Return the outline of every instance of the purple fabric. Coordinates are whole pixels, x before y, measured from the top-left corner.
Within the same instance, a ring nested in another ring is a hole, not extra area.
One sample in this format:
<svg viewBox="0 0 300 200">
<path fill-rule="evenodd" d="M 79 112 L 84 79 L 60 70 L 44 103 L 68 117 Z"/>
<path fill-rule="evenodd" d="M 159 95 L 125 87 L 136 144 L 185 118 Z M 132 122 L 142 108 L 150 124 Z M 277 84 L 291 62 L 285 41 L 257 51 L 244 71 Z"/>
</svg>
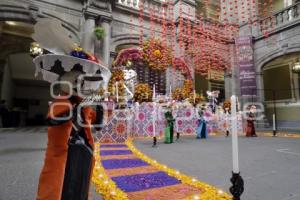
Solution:
<svg viewBox="0 0 300 200">
<path fill-rule="evenodd" d="M 132 151 L 128 150 L 101 150 L 100 153 L 101 156 L 112 155 L 125 155 L 132 154 Z"/>
<path fill-rule="evenodd" d="M 139 159 L 107 159 L 109 160 L 104 160 L 103 159 L 102 164 L 105 169 L 112 169 L 127 168 L 138 167 L 145 166 L 149 165 L 149 164 Z"/>
<path fill-rule="evenodd" d="M 125 192 L 132 192 L 144 190 L 153 188 L 157 188 L 174 185 L 176 184 L 180 184 L 182 182 L 175 178 L 168 175 L 164 172 L 159 171 L 159 172 L 152 173 L 140 174 L 124 176 L 113 177 L 112 179 L 117 185 L 117 186 Z"/>
<path fill-rule="evenodd" d="M 105 145 L 100 145 L 100 148 L 119 148 L 128 147 L 124 144 L 103 144 Z"/>
</svg>

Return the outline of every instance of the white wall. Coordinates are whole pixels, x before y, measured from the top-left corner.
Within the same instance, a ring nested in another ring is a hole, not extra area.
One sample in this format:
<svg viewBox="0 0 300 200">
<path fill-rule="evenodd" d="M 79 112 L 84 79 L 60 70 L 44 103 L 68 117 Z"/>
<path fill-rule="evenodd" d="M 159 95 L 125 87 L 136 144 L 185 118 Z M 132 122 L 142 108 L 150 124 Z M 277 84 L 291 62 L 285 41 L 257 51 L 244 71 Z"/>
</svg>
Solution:
<svg viewBox="0 0 300 200">
<path fill-rule="evenodd" d="M 26 86 L 18 85 L 16 88 L 15 94 L 15 98 L 22 99 L 35 99 L 40 101 L 40 104 L 36 106 L 34 105 L 29 105 L 28 116 L 29 118 L 33 118 L 35 115 L 40 113 L 42 114 L 46 114 L 48 109 L 48 102 L 51 98 L 50 96 L 49 87 L 28 86 Z"/>
</svg>

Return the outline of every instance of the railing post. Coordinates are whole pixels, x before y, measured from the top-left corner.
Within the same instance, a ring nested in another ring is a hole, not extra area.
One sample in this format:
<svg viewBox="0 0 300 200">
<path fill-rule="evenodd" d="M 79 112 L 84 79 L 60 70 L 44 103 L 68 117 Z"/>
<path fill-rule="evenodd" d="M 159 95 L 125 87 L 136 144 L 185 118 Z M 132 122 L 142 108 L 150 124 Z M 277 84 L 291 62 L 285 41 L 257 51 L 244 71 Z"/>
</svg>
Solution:
<svg viewBox="0 0 300 200">
<path fill-rule="evenodd" d="M 275 127 L 273 124 L 274 128 L 273 132 L 273 136 L 274 138 L 277 134 L 277 120 L 276 105 L 276 98 L 275 100 L 276 96 L 276 91 L 274 90 L 272 90 L 273 96 L 273 112 L 274 118 L 273 123 L 275 123 Z"/>
</svg>

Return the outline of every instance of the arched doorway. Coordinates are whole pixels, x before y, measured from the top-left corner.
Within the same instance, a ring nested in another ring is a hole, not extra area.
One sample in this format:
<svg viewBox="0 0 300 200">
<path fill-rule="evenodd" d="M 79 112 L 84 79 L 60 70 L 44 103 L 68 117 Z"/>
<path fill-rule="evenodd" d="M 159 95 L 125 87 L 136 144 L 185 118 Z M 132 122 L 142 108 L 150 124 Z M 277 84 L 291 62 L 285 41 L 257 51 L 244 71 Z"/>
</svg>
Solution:
<svg viewBox="0 0 300 200">
<path fill-rule="evenodd" d="M 300 75 L 292 72 L 292 67 L 296 61 L 296 60 L 300 58 L 300 53 L 292 53 L 277 57 L 262 66 L 262 75 L 263 89 L 262 87 L 264 102 L 266 106 L 265 110 L 267 118 L 271 121 L 274 110 L 274 106 L 276 106 L 276 111 L 278 124 L 277 124 L 279 128 L 286 128 L 291 129 L 299 127 L 300 115 L 299 117 L 300 109 L 300 91 L 299 87 L 300 83 Z"/>
<path fill-rule="evenodd" d="M 50 100 L 49 88 L 50 84 L 44 81 L 34 78 L 35 67 L 29 54 L 30 43 L 34 41 L 30 38 L 33 31 L 33 24 L 19 21 L 0 21 L 1 30 L 0 33 L 0 50 L 1 48 L 0 57 L 1 63 L 0 80 L 1 100 L 5 100 L 5 105 L 10 111 L 7 117 L 10 118 L 10 122 L 9 126 L 15 127 L 29 125 L 42 125 L 48 108 L 48 103 Z"/>
</svg>

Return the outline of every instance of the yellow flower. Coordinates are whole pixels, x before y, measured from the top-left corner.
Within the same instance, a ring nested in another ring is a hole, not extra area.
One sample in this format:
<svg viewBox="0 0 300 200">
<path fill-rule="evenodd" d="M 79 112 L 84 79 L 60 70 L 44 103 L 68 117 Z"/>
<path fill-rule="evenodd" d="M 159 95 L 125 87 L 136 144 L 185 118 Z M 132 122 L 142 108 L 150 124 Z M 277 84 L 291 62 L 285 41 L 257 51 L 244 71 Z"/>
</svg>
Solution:
<svg viewBox="0 0 300 200">
<path fill-rule="evenodd" d="M 152 53 L 157 57 L 160 57 L 161 55 L 161 54 L 160 50 L 156 50 Z"/>
</svg>

